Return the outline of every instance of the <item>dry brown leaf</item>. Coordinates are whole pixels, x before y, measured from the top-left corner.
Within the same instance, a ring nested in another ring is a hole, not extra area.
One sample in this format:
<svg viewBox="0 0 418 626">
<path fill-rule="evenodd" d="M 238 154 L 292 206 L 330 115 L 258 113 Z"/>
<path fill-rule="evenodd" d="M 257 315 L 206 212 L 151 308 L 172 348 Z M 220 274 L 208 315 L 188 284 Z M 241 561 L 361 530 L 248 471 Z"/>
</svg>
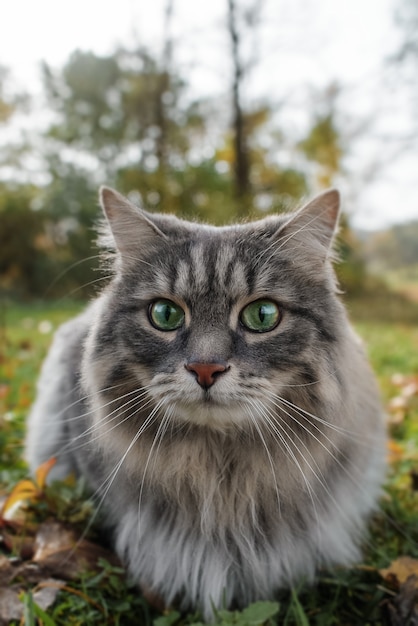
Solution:
<svg viewBox="0 0 418 626">
<path fill-rule="evenodd" d="M 7 626 L 11 621 L 16 620 L 16 621 L 21 619 L 23 615 L 23 606 L 19 598 L 19 591 L 12 588 L 4 588 L 0 590 L 0 626 Z"/>
<path fill-rule="evenodd" d="M 395 560 L 385 569 L 379 570 L 380 575 L 386 580 L 390 582 L 394 582 L 397 581 L 398 585 L 401 585 L 407 581 L 411 576 L 415 576 L 415 585 L 418 589 L 418 560 L 407 556 L 403 556 Z"/>
<path fill-rule="evenodd" d="M 42 523 L 39 527 L 35 539 L 33 561 L 38 562 L 45 561 L 48 557 L 56 553 L 75 548 L 77 543 L 77 536 L 74 530 L 59 522 L 50 521 Z"/>
<path fill-rule="evenodd" d="M 20 598 L 22 587 L 19 583 L 8 587 L 0 588 L 0 626 L 6 626 L 11 622 L 21 620 L 24 614 L 24 606 Z M 33 598 L 36 603 L 41 609 L 46 610 L 54 603 L 57 595 L 63 583 L 59 580 L 47 579 L 40 589 L 35 590 L 33 594 Z"/>
<path fill-rule="evenodd" d="M 410 626 L 418 626 L 418 594 L 417 577 L 412 574 L 407 581 L 400 586 L 399 591 L 394 597 L 389 600 L 384 601 L 382 605 L 386 612 L 388 626 L 404 626 L 407 624 Z"/>
<path fill-rule="evenodd" d="M 98 544 L 79 538 L 73 529 L 59 522 L 52 521 L 43 523 L 39 528 L 35 538 L 33 562 L 48 570 L 51 574 L 68 580 L 79 577 L 84 571 L 94 571 L 98 569 L 98 560 L 103 558 L 115 565 L 121 565 L 114 553 Z"/>
<path fill-rule="evenodd" d="M 63 585 L 63 581 L 56 579 L 47 579 L 41 582 L 40 588 L 36 589 L 33 594 L 33 598 L 36 603 L 41 609 L 45 610 L 51 606 L 55 601 L 56 597 Z"/>
<path fill-rule="evenodd" d="M 7 552 L 18 556 L 24 560 L 30 559 L 33 555 L 34 537 L 28 533 L 22 534 L 15 534 L 4 530 L 1 535 L 0 542 L 4 548 L 6 548 Z"/>
</svg>

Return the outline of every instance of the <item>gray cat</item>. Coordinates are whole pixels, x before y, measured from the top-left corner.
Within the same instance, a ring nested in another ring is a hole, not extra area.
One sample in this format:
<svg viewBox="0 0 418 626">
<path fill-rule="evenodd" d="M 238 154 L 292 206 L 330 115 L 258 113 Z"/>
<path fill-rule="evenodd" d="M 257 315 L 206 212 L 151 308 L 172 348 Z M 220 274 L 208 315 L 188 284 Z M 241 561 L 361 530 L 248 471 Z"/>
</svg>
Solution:
<svg viewBox="0 0 418 626">
<path fill-rule="evenodd" d="M 295 213 L 268 217 L 256 222 L 217 228 L 141 211 L 114 190 L 102 188 L 101 201 L 109 229 L 103 240 L 113 258 L 113 280 L 83 314 L 59 328 L 40 378 L 38 396 L 29 419 L 27 455 L 32 470 L 49 457 L 56 456 L 55 478 L 74 472 L 85 477 L 99 499 L 119 554 L 138 583 L 168 605 L 201 609 L 206 619 L 211 619 L 212 606 L 243 606 L 257 599 L 272 598 L 277 590 L 301 578 L 311 579 L 319 566 L 346 565 L 359 558 L 359 547 L 368 515 L 375 509 L 385 471 L 385 428 L 376 386 L 359 341 L 336 294 L 336 285 L 331 263 L 331 247 L 339 212 L 339 192 L 329 190 Z"/>
</svg>

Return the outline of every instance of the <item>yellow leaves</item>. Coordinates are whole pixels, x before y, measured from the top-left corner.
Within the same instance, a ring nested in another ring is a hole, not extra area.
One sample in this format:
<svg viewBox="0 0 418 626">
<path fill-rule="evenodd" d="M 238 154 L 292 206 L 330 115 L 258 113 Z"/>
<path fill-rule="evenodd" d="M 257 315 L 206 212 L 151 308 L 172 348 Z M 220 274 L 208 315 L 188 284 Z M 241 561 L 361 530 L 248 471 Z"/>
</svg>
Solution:
<svg viewBox="0 0 418 626">
<path fill-rule="evenodd" d="M 48 475 L 56 462 L 56 458 L 51 458 L 38 467 L 35 474 L 35 480 L 27 479 L 23 479 L 17 483 L 5 501 L 0 512 L 0 519 L 7 519 L 13 516 L 14 510 L 23 503 L 28 501 L 34 503 L 38 501 L 42 496 L 45 488 Z"/>
<path fill-rule="evenodd" d="M 36 485 L 29 479 L 19 481 L 15 486 L 10 494 L 7 498 L 2 508 L 1 517 L 4 518 L 12 511 L 17 503 L 24 501 L 31 500 L 35 500 L 39 495 L 39 491 Z"/>
<path fill-rule="evenodd" d="M 391 464 L 395 463 L 403 459 L 405 454 L 404 448 L 398 443 L 393 439 L 389 439 L 387 446 L 388 452 L 388 462 Z"/>
<path fill-rule="evenodd" d="M 56 464 L 56 459 L 57 458 L 53 457 L 46 461 L 38 467 L 35 473 L 35 480 L 37 485 L 40 490 L 43 490 L 46 485 L 46 480 L 51 470 Z"/>
</svg>

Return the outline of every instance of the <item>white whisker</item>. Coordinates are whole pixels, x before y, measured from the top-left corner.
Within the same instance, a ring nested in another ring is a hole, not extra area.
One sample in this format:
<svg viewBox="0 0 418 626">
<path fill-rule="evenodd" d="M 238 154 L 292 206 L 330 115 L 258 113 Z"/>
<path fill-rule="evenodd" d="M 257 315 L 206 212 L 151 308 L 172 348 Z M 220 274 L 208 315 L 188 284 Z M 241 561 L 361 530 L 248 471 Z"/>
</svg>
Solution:
<svg viewBox="0 0 418 626">
<path fill-rule="evenodd" d="M 298 406 L 286 399 L 272 392 L 266 392 L 274 399 L 271 401 L 277 400 L 282 403 L 295 410 L 304 414 L 305 419 L 309 418 L 327 427 L 328 428 L 353 439 L 358 443 L 366 446 L 368 437 L 363 434 L 362 435 L 355 433 L 355 431 L 350 430 L 332 423 Z M 373 439 L 370 437 L 371 443 L 373 443 Z"/>
<path fill-rule="evenodd" d="M 279 491 L 276 476 L 276 472 L 271 454 L 264 437 L 258 424 L 256 419 L 250 414 L 251 422 L 256 430 L 266 452 L 272 474 L 276 496 L 279 512 L 281 516 L 281 504 Z M 262 414 L 262 404 L 251 399 L 247 399 L 246 403 L 253 407 L 259 415 Z"/>
<path fill-rule="evenodd" d="M 116 407 L 114 410 L 107 414 L 98 422 L 93 422 L 86 430 L 72 438 L 72 440 L 65 446 L 59 450 L 59 455 L 69 450 L 75 450 L 74 443 L 81 439 L 86 437 L 100 426 L 103 422 L 108 423 L 115 420 L 119 417 L 120 413 L 119 412 L 125 407 L 129 407 L 122 412 L 122 413 L 131 408 L 131 404 L 136 402 L 135 407 L 146 394 L 146 390 L 142 391 L 138 395 L 138 389 L 137 389 L 112 400 L 105 404 L 84 413 L 81 417 L 84 417 L 93 414 L 130 395 L 137 394 L 137 395 L 129 400 L 121 406 Z M 68 437 L 63 440 L 67 441 Z M 138 388 L 141 390 L 144 388 Z"/>
<path fill-rule="evenodd" d="M 262 403 L 261 414 L 271 434 L 275 437 L 279 437 L 279 438 L 287 452 L 301 474 L 311 501 L 314 512 L 318 520 L 315 502 L 314 498 L 318 498 L 317 497 L 302 467 L 295 454 L 286 440 L 285 435 L 289 441 L 288 435 L 277 421 L 273 421 L 271 411 Z M 314 476 L 317 477 L 315 472 L 309 462 L 304 458 L 299 449 L 295 446 L 297 450 Z M 281 434 L 278 430 L 277 427 L 281 428 Z"/>
<path fill-rule="evenodd" d="M 90 521 L 79 540 L 80 543 L 87 535 L 93 524 L 113 484 L 120 469 L 124 463 L 129 453 L 140 437 L 153 422 L 162 403 L 158 403 L 145 420 L 138 430 L 121 458 L 108 475 L 107 477 L 91 496 L 93 502 L 100 494 L 100 499 L 96 505 L 94 513 Z"/>
<path fill-rule="evenodd" d="M 156 443 L 158 442 L 156 453 L 158 454 L 159 449 L 164 435 L 168 427 L 173 410 L 172 407 L 168 407 L 165 412 L 161 420 L 149 451 L 143 472 L 142 477 L 138 501 L 138 531 L 139 537 L 141 534 L 140 530 L 141 522 L 141 506 L 143 493 L 145 482 L 146 475 L 148 468 Z M 164 403 L 162 401 L 160 406 Z"/>
</svg>

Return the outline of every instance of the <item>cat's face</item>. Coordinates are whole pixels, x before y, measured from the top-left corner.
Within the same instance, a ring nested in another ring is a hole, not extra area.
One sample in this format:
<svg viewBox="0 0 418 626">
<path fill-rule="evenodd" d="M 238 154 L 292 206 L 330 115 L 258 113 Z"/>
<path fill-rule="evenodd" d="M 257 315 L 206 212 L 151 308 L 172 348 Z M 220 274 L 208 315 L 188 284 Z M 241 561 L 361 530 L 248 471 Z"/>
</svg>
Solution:
<svg viewBox="0 0 418 626">
<path fill-rule="evenodd" d="M 339 309 L 334 296 L 334 285 L 327 255 L 338 213 L 338 195 L 331 191 L 292 217 L 270 218 L 251 224 L 222 228 L 209 227 L 180 221 L 166 216 L 153 216 L 141 213 L 115 192 L 103 190 L 103 204 L 120 257 L 120 264 L 116 279 L 109 293 L 109 306 L 102 321 L 97 339 L 101 354 L 112 357 L 105 385 L 111 387 L 126 379 L 132 387 L 144 388 L 167 418 L 223 429 L 235 424 L 253 423 L 258 413 L 266 417 L 278 397 L 297 385 L 307 390 L 325 371 L 338 334 L 336 320 Z"/>
</svg>

